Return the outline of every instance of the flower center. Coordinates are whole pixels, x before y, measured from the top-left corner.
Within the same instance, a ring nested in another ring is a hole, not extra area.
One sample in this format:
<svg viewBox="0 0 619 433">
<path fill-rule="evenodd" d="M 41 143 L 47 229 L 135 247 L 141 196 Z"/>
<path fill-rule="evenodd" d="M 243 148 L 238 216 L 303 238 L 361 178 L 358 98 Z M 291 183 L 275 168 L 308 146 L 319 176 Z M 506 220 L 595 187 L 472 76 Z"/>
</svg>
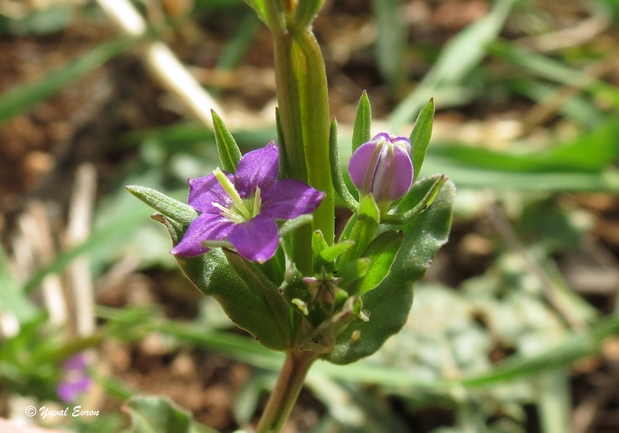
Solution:
<svg viewBox="0 0 619 433">
<path fill-rule="evenodd" d="M 232 204 L 229 209 L 218 203 L 213 202 L 212 205 L 221 211 L 221 215 L 228 219 L 233 223 L 238 224 L 250 220 L 259 215 L 261 206 L 261 191 L 259 187 L 249 194 L 247 198 L 243 199 L 235 188 L 233 184 L 219 168 L 215 168 L 214 175 L 224 190 L 232 200 Z"/>
</svg>

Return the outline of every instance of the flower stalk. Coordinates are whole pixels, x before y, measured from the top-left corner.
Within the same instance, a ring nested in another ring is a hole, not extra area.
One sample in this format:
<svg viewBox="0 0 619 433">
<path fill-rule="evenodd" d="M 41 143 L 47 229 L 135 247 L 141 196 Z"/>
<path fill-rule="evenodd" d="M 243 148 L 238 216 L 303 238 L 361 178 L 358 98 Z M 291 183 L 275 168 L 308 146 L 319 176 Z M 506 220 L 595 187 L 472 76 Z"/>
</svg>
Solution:
<svg viewBox="0 0 619 433">
<path fill-rule="evenodd" d="M 308 372 L 311 366 L 318 354 L 314 352 L 290 350 L 286 354 L 285 362 L 281 370 L 274 390 L 270 397 L 256 429 L 256 433 L 279 433 L 287 420 L 296 402 L 303 385 Z"/>
</svg>

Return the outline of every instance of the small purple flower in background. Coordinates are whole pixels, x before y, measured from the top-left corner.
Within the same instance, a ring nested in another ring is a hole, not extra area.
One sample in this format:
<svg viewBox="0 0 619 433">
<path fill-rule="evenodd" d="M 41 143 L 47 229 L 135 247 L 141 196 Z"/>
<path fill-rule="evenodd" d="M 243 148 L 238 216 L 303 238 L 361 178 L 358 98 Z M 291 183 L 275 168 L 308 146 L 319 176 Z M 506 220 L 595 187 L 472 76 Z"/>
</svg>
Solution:
<svg viewBox="0 0 619 433">
<path fill-rule="evenodd" d="M 208 252 L 209 248 L 203 245 L 205 241 L 217 241 L 226 240 L 234 246 L 241 256 L 256 262 L 264 262 L 274 256 L 278 246 L 279 233 L 275 219 L 287 220 L 311 213 L 317 208 L 324 196 L 323 192 L 318 191 L 303 182 L 292 179 L 277 180 L 279 164 L 279 148 L 272 140 L 263 148 L 249 152 L 240 159 L 235 175 L 226 173 L 217 168 L 213 174 L 201 178 L 189 179 L 190 191 L 187 202 L 201 214 L 190 224 L 182 240 L 172 249 L 171 254 L 189 257 L 194 257 Z"/>
<path fill-rule="evenodd" d="M 411 144 L 409 139 L 405 137 L 393 137 L 385 133 L 379 133 L 370 141 L 361 145 L 354 153 L 351 158 L 348 169 L 351 180 L 361 195 L 372 194 L 377 203 L 390 203 L 404 196 L 411 188 L 413 177 L 413 168 L 410 155 L 411 151 Z"/>
<path fill-rule="evenodd" d="M 67 403 L 74 402 L 79 396 L 87 391 L 92 384 L 92 380 L 88 374 L 86 360 L 84 354 L 77 354 L 65 361 L 62 368 L 63 370 L 63 378 L 57 387 L 57 393 L 60 399 Z"/>
</svg>

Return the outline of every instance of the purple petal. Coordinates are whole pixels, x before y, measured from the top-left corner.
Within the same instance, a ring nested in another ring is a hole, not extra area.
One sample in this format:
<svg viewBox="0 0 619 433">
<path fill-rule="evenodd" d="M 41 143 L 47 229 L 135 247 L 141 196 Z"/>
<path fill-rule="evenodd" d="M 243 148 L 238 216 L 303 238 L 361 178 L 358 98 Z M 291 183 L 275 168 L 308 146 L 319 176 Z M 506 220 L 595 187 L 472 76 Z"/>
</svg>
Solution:
<svg viewBox="0 0 619 433">
<path fill-rule="evenodd" d="M 171 251 L 172 254 L 188 257 L 195 257 L 203 254 L 209 251 L 209 248 L 202 245 L 202 243 L 208 240 L 223 240 L 228 233 L 233 229 L 234 224 L 226 218 L 219 214 L 209 213 L 203 213 L 194 220 L 189 226 L 182 239 Z"/>
<path fill-rule="evenodd" d="M 377 134 L 369 141 L 372 142 L 379 142 L 384 141 L 389 142 L 391 141 L 391 137 L 388 133 L 382 132 Z"/>
<path fill-rule="evenodd" d="M 219 213 L 219 210 L 211 204 L 215 202 L 228 207 L 231 200 L 215 176 L 212 174 L 207 176 L 199 178 L 192 178 L 188 179 L 190 190 L 188 198 L 189 205 L 200 212 Z M 233 175 L 226 173 L 226 176 L 232 181 Z"/>
<path fill-rule="evenodd" d="M 235 187 L 242 198 L 245 198 L 254 191 L 256 187 L 260 187 L 263 193 L 270 188 L 272 184 L 276 181 L 278 173 L 279 155 L 279 149 L 275 142 L 271 141 L 265 147 L 249 152 L 243 156 L 239 162 L 235 176 Z"/>
<path fill-rule="evenodd" d="M 406 151 L 401 146 L 384 146 L 374 177 L 372 192 L 377 201 L 381 201 L 385 200 L 392 201 L 398 199 L 408 192 L 412 184 L 413 172 L 412 162 Z"/>
<path fill-rule="evenodd" d="M 381 146 L 375 141 L 370 141 L 360 146 L 353 154 L 350 160 L 348 170 L 351 180 L 357 189 L 363 194 L 367 194 L 372 192 L 372 188 L 374 176 L 381 152 Z"/>
<path fill-rule="evenodd" d="M 79 353 L 67 359 L 63 364 L 63 370 L 68 371 L 84 371 L 87 369 L 87 365 L 85 357 L 83 353 Z"/>
<path fill-rule="evenodd" d="M 275 222 L 272 218 L 262 215 L 258 215 L 252 219 L 243 223 L 236 225 L 228 235 L 226 239 L 233 244 L 241 256 L 249 260 L 262 263 L 268 260 L 274 256 L 278 246 L 278 239 L 279 237 L 278 228 Z"/>
<path fill-rule="evenodd" d="M 283 179 L 275 183 L 262 197 L 261 215 L 279 219 L 290 219 L 295 218 L 301 215 L 312 213 L 318 206 L 325 195 L 323 192 L 319 191 L 300 181 L 293 179 Z"/>
<path fill-rule="evenodd" d="M 79 395 L 87 391 L 92 384 L 92 380 L 87 376 L 82 376 L 75 378 L 70 378 L 67 380 L 60 382 L 57 387 L 57 393 L 60 399 L 68 403 L 73 402 L 77 399 Z"/>
</svg>

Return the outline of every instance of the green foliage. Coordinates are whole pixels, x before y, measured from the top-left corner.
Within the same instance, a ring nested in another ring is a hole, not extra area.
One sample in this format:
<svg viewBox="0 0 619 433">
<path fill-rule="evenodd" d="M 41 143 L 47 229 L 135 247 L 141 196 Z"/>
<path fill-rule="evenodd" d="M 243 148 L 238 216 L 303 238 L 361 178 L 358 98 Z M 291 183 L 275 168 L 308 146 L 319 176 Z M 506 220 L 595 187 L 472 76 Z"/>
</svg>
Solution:
<svg viewBox="0 0 619 433">
<path fill-rule="evenodd" d="M 215 137 L 215 141 L 222 166 L 222 169 L 232 173 L 236 172 L 237 165 L 241 158 L 241 152 L 234 138 L 224 124 L 221 118 L 212 110 L 212 115 Z"/>
<path fill-rule="evenodd" d="M 191 414 L 187 411 L 182 409 L 168 398 L 164 397 L 146 396 L 134 396 L 125 403 L 124 408 L 129 414 L 131 418 L 133 429 L 133 433 L 216 433 L 216 431 L 205 426 L 196 424 L 192 420 Z"/>
<path fill-rule="evenodd" d="M 453 183 L 446 181 L 433 204 L 413 223 L 403 227 L 404 241 L 387 277 L 374 290 L 370 290 L 362 296 L 364 308 L 371 312 L 370 321 L 352 325 L 339 335 L 334 350 L 326 357 L 329 361 L 339 364 L 348 364 L 370 355 L 380 348 L 387 338 L 399 331 L 406 321 L 413 299 L 412 285 L 424 275 L 438 249 L 447 241 L 452 215 L 452 206 L 456 191 Z M 427 193 L 427 189 L 418 188 L 417 201 L 421 200 Z M 356 331 L 361 332 L 356 339 L 351 335 Z"/>
<path fill-rule="evenodd" d="M 413 182 L 417 179 L 421 170 L 431 138 L 434 116 L 435 110 L 434 101 L 432 98 L 420 112 L 414 126 L 409 138 L 412 146 L 412 159 L 414 171 L 414 177 Z"/>
<path fill-rule="evenodd" d="M 478 65 L 485 56 L 488 44 L 496 39 L 516 0 L 498 0 L 494 6 L 491 12 L 460 32 L 443 48 L 432 69 L 421 82 L 396 108 L 392 113 L 389 119 L 393 130 L 396 130 L 413 117 L 427 101 L 443 88 L 455 85 L 461 81 L 474 67 Z"/>
<path fill-rule="evenodd" d="M 355 121 L 353 126 L 352 147 L 352 154 L 361 145 L 371 140 L 371 120 L 372 118 L 370 101 L 366 91 L 364 91 L 357 105 Z"/>
</svg>

